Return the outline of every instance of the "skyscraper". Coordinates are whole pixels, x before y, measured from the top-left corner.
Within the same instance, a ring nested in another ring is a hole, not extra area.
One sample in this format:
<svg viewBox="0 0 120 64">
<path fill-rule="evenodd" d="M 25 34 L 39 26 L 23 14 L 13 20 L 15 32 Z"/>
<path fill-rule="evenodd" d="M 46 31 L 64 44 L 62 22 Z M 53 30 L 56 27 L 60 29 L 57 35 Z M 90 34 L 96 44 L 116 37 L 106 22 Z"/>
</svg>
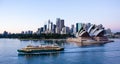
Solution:
<svg viewBox="0 0 120 64">
<path fill-rule="evenodd" d="M 60 31 L 61 33 L 63 26 L 64 28 L 64 20 L 62 18 L 62 20 L 59 18 L 57 18 L 56 21 L 56 33 L 60 34 Z"/>
<path fill-rule="evenodd" d="M 55 33 L 56 25 L 54 23 L 52 26 L 52 33 Z"/>
<path fill-rule="evenodd" d="M 78 32 L 82 27 L 82 23 L 76 23 L 76 32 Z"/>
<path fill-rule="evenodd" d="M 40 29 L 39 27 L 36 33 L 39 34 L 43 33 L 44 29 L 42 26 Z"/>
<path fill-rule="evenodd" d="M 70 32 L 70 31 L 69 27 L 63 27 L 61 33 L 62 34 L 69 34 Z"/>
<path fill-rule="evenodd" d="M 52 32 L 53 27 L 53 23 L 51 21 L 50 26 L 50 31 Z"/>
<path fill-rule="evenodd" d="M 47 25 L 44 25 L 44 29 L 43 27 L 44 33 L 47 29 Z"/>
<path fill-rule="evenodd" d="M 57 18 L 56 21 L 56 33 L 60 34 L 60 18 Z"/>
<path fill-rule="evenodd" d="M 74 32 L 74 25 L 71 25 L 71 34 L 75 33 Z"/>
<path fill-rule="evenodd" d="M 56 21 L 56 27 L 59 27 L 60 25 L 60 18 L 57 18 Z"/>
<path fill-rule="evenodd" d="M 49 19 L 48 21 L 48 31 L 52 30 L 51 29 L 51 23 Z"/>
<path fill-rule="evenodd" d="M 91 25 L 91 23 L 88 23 L 87 22 L 86 27 L 87 32 L 90 27 Z"/>
<path fill-rule="evenodd" d="M 60 32 L 64 26 L 64 22 L 63 18 L 60 22 Z"/>
</svg>

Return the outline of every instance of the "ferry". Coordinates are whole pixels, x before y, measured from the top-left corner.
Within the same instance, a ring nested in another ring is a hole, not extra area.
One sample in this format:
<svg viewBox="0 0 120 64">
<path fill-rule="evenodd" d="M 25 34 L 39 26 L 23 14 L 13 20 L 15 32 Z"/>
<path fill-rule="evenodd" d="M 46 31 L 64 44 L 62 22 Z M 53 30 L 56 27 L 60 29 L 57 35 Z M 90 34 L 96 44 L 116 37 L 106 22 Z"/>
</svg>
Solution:
<svg viewBox="0 0 120 64">
<path fill-rule="evenodd" d="M 36 53 L 34 54 L 39 53 L 41 54 L 42 52 L 42 54 L 47 53 L 52 53 L 58 51 L 63 51 L 64 49 L 64 48 L 57 45 L 41 45 L 37 46 L 29 45 L 27 47 L 20 49 L 16 50 L 20 53 L 18 54 L 23 54 Z"/>
</svg>

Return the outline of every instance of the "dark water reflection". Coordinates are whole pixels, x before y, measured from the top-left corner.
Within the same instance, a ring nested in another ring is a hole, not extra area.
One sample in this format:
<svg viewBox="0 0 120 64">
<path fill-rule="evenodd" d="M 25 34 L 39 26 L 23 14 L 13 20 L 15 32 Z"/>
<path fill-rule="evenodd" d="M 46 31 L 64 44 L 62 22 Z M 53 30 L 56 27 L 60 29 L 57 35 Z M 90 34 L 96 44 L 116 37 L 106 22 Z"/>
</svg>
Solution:
<svg viewBox="0 0 120 64">
<path fill-rule="evenodd" d="M 36 40 L 32 41 L 32 40 L 25 41 L 21 41 L 17 39 L 0 39 L 0 64 L 119 64 L 120 58 L 120 39 L 114 39 L 115 42 L 111 43 L 103 44 L 105 45 L 100 45 L 86 46 L 82 47 L 75 43 L 68 43 L 65 41 L 46 40 L 46 41 L 43 40 L 39 41 L 41 40 Z M 61 52 L 56 53 L 58 54 L 42 55 L 31 55 L 19 56 L 17 53 L 17 49 L 24 47 L 30 44 L 32 45 L 49 44 L 59 44 L 57 45 L 61 46 L 65 48 L 65 50 Z"/>
</svg>

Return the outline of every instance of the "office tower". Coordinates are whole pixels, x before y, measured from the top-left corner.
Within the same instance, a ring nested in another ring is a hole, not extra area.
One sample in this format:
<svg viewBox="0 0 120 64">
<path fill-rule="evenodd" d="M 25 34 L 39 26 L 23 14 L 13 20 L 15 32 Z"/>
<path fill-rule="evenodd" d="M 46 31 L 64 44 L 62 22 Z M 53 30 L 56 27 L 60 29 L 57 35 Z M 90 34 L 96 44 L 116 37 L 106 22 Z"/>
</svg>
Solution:
<svg viewBox="0 0 120 64">
<path fill-rule="evenodd" d="M 60 32 L 64 26 L 64 22 L 63 18 L 60 22 Z"/>
<path fill-rule="evenodd" d="M 64 20 L 62 18 L 62 20 L 59 18 L 57 18 L 56 21 L 56 33 L 60 34 L 60 31 L 61 33 L 63 26 L 64 28 Z"/>
<path fill-rule="evenodd" d="M 56 29 L 56 25 L 54 23 L 52 26 L 52 33 L 53 33 L 57 32 L 55 31 Z"/>
<path fill-rule="evenodd" d="M 60 18 L 57 18 L 56 21 L 56 33 L 60 34 Z"/>
<path fill-rule="evenodd" d="M 70 32 L 70 31 L 69 27 L 63 27 L 61 33 L 62 34 L 69 34 Z"/>
<path fill-rule="evenodd" d="M 41 34 L 41 28 L 38 28 L 37 32 L 35 33 L 40 34 Z"/>
<path fill-rule="evenodd" d="M 48 21 L 48 31 L 52 30 L 51 29 L 51 23 L 49 19 Z"/>
<path fill-rule="evenodd" d="M 53 33 L 53 30 L 52 32 L 53 28 L 53 22 L 51 22 L 50 27 L 50 32 Z"/>
<path fill-rule="evenodd" d="M 76 32 L 78 32 L 82 27 L 82 23 L 76 23 Z"/>
<path fill-rule="evenodd" d="M 70 29 L 72 35 L 74 32 L 74 25 L 71 25 L 71 31 Z"/>
<path fill-rule="evenodd" d="M 44 25 L 43 31 L 45 31 L 43 32 L 47 31 L 47 25 Z"/>
<path fill-rule="evenodd" d="M 41 33 L 43 33 L 44 29 L 43 31 L 43 27 L 40 28 Z"/>
<path fill-rule="evenodd" d="M 86 27 L 87 32 L 90 27 L 91 25 L 91 23 L 88 23 L 87 22 Z"/>
<path fill-rule="evenodd" d="M 39 34 L 44 33 L 44 28 L 42 26 L 40 29 L 39 27 L 36 33 Z"/>
<path fill-rule="evenodd" d="M 87 31 L 87 24 L 83 23 L 82 25 L 83 29 Z"/>
<path fill-rule="evenodd" d="M 55 33 L 60 34 L 60 30 L 59 27 L 56 27 L 55 29 Z"/>
</svg>

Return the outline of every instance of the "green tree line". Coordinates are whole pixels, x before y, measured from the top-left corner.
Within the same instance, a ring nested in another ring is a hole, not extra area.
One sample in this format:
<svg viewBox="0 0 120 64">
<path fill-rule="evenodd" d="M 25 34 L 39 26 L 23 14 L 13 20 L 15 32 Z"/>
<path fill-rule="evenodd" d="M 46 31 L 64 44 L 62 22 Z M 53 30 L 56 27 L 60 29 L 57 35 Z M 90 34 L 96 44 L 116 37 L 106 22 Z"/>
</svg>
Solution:
<svg viewBox="0 0 120 64">
<path fill-rule="evenodd" d="M 70 37 L 75 37 L 73 35 L 67 34 L 10 34 L 6 35 L 0 34 L 0 38 L 14 38 L 27 39 L 62 39 Z"/>
</svg>

